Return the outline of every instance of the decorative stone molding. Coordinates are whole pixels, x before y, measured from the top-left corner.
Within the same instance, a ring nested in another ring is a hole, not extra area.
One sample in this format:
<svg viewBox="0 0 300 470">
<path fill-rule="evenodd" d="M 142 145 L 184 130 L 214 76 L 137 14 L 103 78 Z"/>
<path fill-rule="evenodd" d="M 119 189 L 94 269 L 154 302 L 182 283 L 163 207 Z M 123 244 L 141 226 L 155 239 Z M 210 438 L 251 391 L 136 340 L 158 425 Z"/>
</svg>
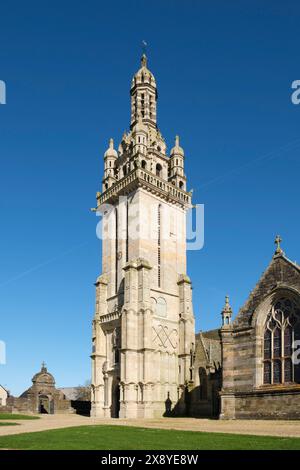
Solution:
<svg viewBox="0 0 300 470">
<path fill-rule="evenodd" d="M 191 194 L 184 191 L 167 182 L 163 179 L 144 169 L 137 168 L 114 184 L 103 193 L 97 196 L 97 210 L 100 210 L 100 206 L 104 204 L 116 202 L 121 195 L 125 195 L 131 192 L 136 188 L 141 187 L 146 190 L 161 197 L 162 199 L 167 200 L 183 207 L 187 207 L 191 205 Z"/>
</svg>

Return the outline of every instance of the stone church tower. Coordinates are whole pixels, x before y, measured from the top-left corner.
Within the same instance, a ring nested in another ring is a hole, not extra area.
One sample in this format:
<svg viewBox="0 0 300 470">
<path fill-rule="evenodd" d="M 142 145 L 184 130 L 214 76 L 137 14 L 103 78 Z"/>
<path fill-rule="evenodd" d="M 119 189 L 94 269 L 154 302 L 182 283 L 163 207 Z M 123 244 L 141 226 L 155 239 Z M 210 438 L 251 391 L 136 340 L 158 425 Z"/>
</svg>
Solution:
<svg viewBox="0 0 300 470">
<path fill-rule="evenodd" d="M 147 57 L 142 55 L 141 67 L 133 77 L 130 90 L 131 102 L 130 132 L 124 134 L 117 151 L 111 138 L 104 156 L 104 175 L 102 183 L 102 193 L 97 193 L 97 211 L 102 215 L 102 273 L 96 281 L 96 305 L 93 323 L 92 378 L 92 416 L 99 417 L 148 418 L 162 416 L 175 410 L 185 412 L 186 403 L 183 397 L 193 376 L 193 360 L 195 344 L 194 320 L 191 293 L 191 283 L 186 273 L 186 211 L 191 205 L 191 194 L 186 191 L 186 179 L 184 171 L 184 153 L 177 136 L 171 152 L 167 155 L 165 141 L 157 126 L 157 90 L 155 78 L 147 67 Z"/>
</svg>

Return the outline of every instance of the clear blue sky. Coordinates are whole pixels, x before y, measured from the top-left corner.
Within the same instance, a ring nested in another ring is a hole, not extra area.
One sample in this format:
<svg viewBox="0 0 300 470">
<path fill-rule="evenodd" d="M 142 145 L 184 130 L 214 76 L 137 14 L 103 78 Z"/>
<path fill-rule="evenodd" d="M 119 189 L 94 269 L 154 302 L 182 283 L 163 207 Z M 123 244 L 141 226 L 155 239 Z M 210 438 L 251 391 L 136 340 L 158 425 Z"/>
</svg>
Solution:
<svg viewBox="0 0 300 470">
<path fill-rule="evenodd" d="M 300 7 L 297 1 L 167 1 L 32 1 L 6 1 L 1 3 L 0 54 L 0 79 L 7 83 L 7 105 L 0 107 L 1 209 L 0 338 L 7 342 L 7 366 L 0 365 L 0 382 L 17 395 L 30 385 L 30 380 L 44 359 L 60 386 L 78 385 L 90 377 L 90 351 L 91 323 L 94 306 L 94 280 L 100 272 L 101 246 L 95 235 L 96 218 L 89 210 L 95 203 L 95 192 L 100 189 L 103 165 L 103 153 L 111 136 L 118 141 L 129 124 L 129 88 L 132 75 L 139 66 L 141 40 L 148 41 L 149 66 L 156 77 L 159 93 L 158 124 L 170 148 L 177 132 L 185 152 L 189 188 L 194 188 L 194 202 L 205 203 L 205 248 L 188 255 L 188 271 L 193 281 L 194 306 L 198 330 L 218 327 L 225 294 L 229 293 L 236 314 L 270 260 L 274 250 L 273 241 L 277 231 L 283 236 L 283 248 L 292 260 L 299 259 L 299 200 L 300 106 L 291 104 L 291 81 L 299 79 Z"/>
</svg>

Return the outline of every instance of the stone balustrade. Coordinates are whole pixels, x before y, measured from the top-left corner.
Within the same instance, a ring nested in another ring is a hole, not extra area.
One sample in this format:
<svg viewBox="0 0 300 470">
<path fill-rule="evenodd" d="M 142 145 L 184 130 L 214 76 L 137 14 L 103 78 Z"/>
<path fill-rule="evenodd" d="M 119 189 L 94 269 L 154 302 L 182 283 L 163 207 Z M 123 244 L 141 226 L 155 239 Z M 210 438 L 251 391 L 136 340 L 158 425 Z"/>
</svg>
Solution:
<svg viewBox="0 0 300 470">
<path fill-rule="evenodd" d="M 140 168 L 136 168 L 101 194 L 97 196 L 98 207 L 103 204 L 112 202 L 122 194 L 126 194 L 133 189 L 134 186 L 140 186 L 150 191 L 160 195 L 164 199 L 170 200 L 183 206 L 187 206 L 191 204 L 191 193 L 188 193 L 148 171 Z"/>
</svg>

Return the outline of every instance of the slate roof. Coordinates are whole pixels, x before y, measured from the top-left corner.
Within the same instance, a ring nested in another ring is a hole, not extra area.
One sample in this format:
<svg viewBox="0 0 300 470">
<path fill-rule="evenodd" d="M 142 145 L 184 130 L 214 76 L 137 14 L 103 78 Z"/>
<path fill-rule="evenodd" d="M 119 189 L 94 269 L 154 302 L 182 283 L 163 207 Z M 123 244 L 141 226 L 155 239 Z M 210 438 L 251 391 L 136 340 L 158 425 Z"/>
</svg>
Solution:
<svg viewBox="0 0 300 470">
<path fill-rule="evenodd" d="M 238 314 L 233 323 L 233 327 L 246 327 L 251 325 L 253 315 L 256 309 L 265 298 L 279 288 L 290 288 L 300 293 L 300 266 L 296 263 L 291 261 L 282 253 L 273 257 L 269 265 L 254 288 L 251 292 L 247 300 L 238 313 Z"/>
</svg>

